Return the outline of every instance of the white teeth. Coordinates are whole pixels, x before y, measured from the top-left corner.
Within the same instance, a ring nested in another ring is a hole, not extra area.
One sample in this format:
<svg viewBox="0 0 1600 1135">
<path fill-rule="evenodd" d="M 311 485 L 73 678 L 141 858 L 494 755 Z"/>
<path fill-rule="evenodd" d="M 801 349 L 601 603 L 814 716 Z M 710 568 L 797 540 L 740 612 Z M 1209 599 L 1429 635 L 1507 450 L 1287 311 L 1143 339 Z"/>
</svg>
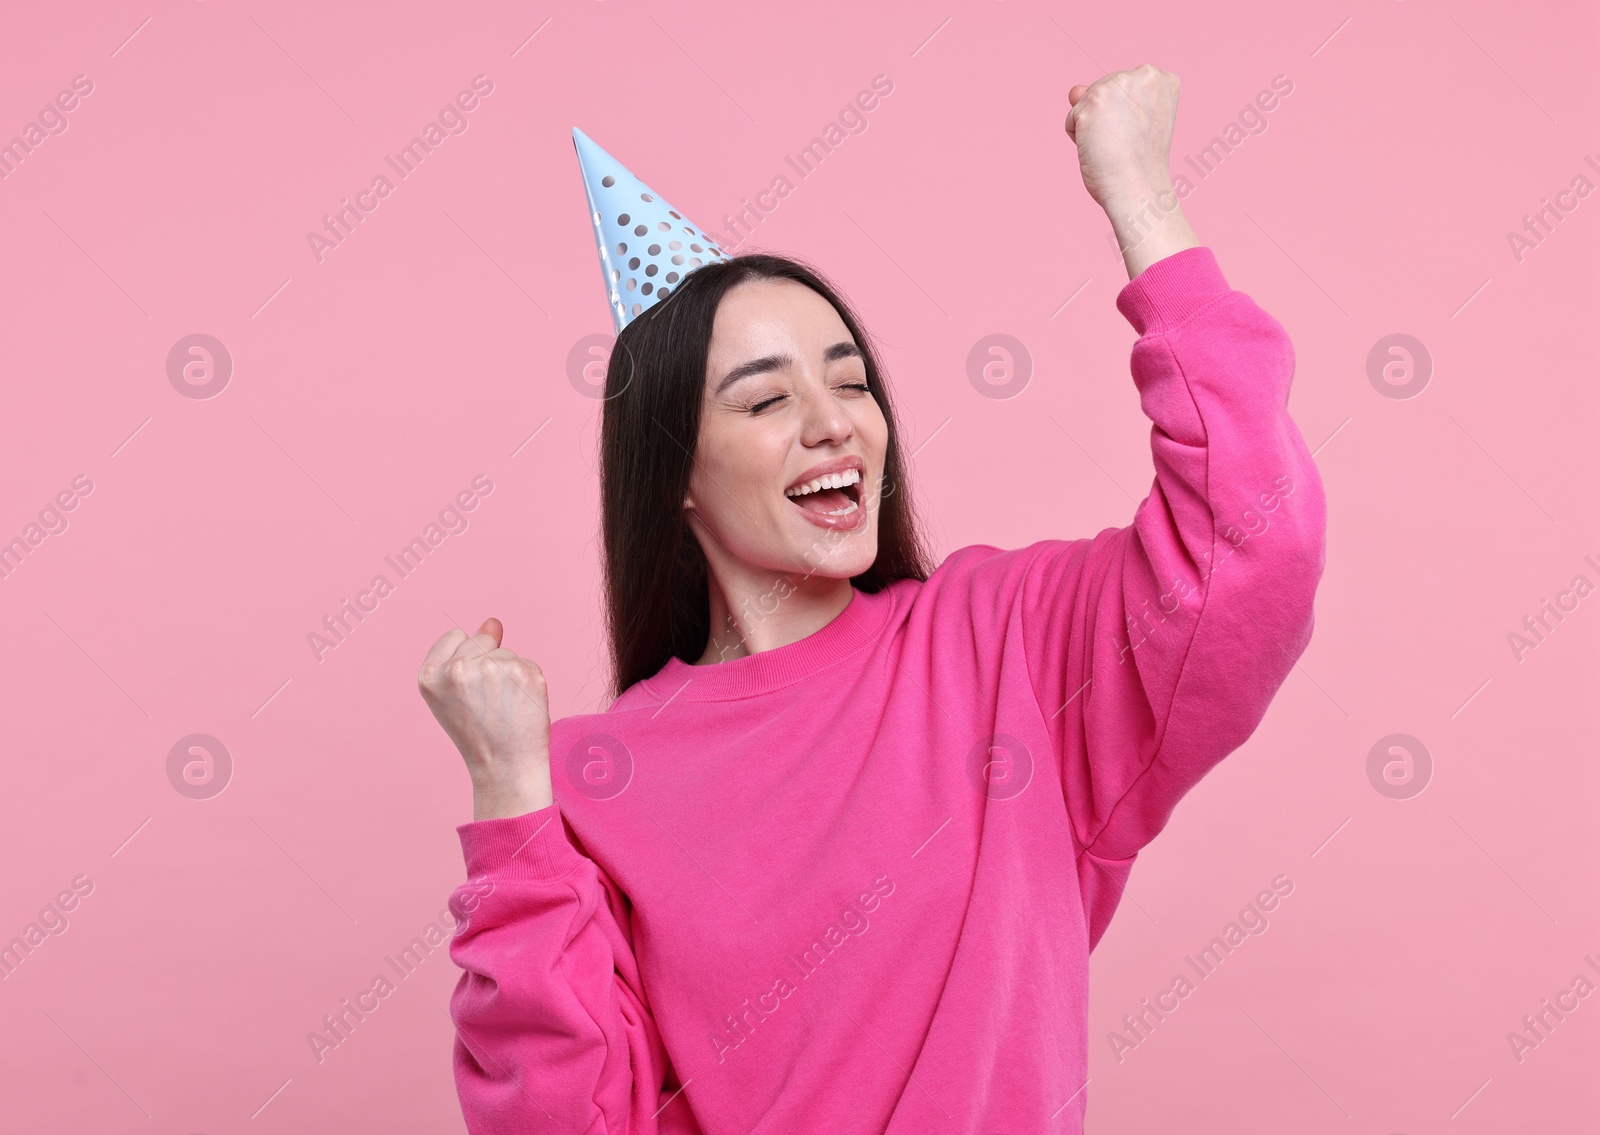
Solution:
<svg viewBox="0 0 1600 1135">
<path fill-rule="evenodd" d="M 785 490 L 785 496 L 792 498 L 810 494 L 825 488 L 840 488 L 859 483 L 861 479 L 859 470 L 851 469 L 840 473 L 828 474 L 798 486 Z"/>
</svg>

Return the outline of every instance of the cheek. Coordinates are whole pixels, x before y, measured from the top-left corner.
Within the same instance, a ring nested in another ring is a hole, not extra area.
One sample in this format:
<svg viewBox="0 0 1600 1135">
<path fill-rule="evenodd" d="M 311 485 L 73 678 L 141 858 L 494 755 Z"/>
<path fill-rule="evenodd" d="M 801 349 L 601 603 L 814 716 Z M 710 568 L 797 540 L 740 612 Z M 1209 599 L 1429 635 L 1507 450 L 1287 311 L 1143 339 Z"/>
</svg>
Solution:
<svg viewBox="0 0 1600 1135">
<path fill-rule="evenodd" d="M 764 431 L 746 428 L 728 429 L 729 423 L 707 423 L 703 428 L 695 465 L 691 474 L 691 494 L 704 513 L 719 518 L 728 530 L 744 528 L 752 522 L 766 519 L 763 511 L 773 493 L 773 485 L 781 478 L 786 448 L 785 438 L 770 436 Z"/>
<path fill-rule="evenodd" d="M 869 395 L 863 395 L 852 404 L 852 417 L 858 434 L 864 439 L 871 439 L 881 445 L 887 434 L 887 421 L 882 408 L 875 398 Z"/>
<path fill-rule="evenodd" d="M 888 424 L 880 408 L 874 402 L 857 417 L 857 431 L 871 464 L 882 472 L 884 467 L 888 442 Z"/>
<path fill-rule="evenodd" d="M 864 433 L 871 437 L 873 447 L 877 450 L 880 455 L 886 451 L 888 435 L 888 423 L 880 408 L 874 403 L 868 422 L 864 428 Z"/>
</svg>

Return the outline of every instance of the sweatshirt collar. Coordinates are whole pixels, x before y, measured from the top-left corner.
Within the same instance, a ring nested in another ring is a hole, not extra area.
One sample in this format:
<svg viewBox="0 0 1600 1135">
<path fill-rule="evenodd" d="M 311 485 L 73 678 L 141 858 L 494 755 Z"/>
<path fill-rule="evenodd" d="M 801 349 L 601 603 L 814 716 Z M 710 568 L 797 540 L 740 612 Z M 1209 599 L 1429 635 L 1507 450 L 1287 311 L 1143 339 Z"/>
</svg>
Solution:
<svg viewBox="0 0 1600 1135">
<path fill-rule="evenodd" d="M 674 656 L 655 675 L 638 683 L 652 696 L 662 701 L 714 701 L 757 696 L 797 684 L 857 653 L 878 638 L 896 603 L 893 585 L 871 595 L 854 588 L 847 606 L 833 620 L 812 634 L 789 644 L 755 654 L 704 665 L 690 664 Z"/>
</svg>

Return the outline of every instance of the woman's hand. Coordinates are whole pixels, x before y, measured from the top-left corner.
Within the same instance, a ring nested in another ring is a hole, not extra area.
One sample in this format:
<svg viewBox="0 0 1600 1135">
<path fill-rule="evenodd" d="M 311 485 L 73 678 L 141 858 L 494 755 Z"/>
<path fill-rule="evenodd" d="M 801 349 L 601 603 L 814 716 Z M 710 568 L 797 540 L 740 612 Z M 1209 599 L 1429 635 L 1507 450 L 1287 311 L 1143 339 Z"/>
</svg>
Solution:
<svg viewBox="0 0 1600 1135">
<path fill-rule="evenodd" d="M 431 647 L 419 672 L 417 685 L 426 703 L 464 758 L 474 786 L 474 820 L 519 816 L 549 806 L 553 801 L 549 761 L 550 720 L 544 675 L 535 663 L 500 645 L 504 630 L 498 619 L 489 618 L 471 638 L 458 628 L 449 630 Z"/>
<path fill-rule="evenodd" d="M 1171 187 L 1169 153 L 1179 94 L 1179 77 L 1146 64 L 1134 69 L 1110 73 L 1089 85 L 1077 84 L 1068 93 L 1071 109 L 1065 121 L 1066 133 L 1076 144 L 1083 182 L 1093 198 L 1107 211 L 1136 204 L 1141 196 L 1149 196 Z"/>
<path fill-rule="evenodd" d="M 1075 142 L 1084 186 L 1112 221 L 1131 279 L 1151 263 L 1199 243 L 1178 205 L 1170 173 L 1170 148 L 1178 101 L 1179 77 L 1147 64 L 1130 70 L 1111 73 L 1088 85 L 1075 85 L 1068 93 L 1071 109 L 1065 121 L 1066 134 Z"/>
</svg>

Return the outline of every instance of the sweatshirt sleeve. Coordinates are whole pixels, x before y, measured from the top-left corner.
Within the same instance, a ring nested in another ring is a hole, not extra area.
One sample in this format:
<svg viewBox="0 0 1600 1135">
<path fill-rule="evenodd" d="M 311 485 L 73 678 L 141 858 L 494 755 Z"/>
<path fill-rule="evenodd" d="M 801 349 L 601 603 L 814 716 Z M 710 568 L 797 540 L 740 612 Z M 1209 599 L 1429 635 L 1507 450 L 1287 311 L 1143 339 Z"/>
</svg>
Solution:
<svg viewBox="0 0 1600 1135">
<path fill-rule="evenodd" d="M 463 972 L 451 997 L 450 1012 L 457 1030 L 452 1063 L 463 1116 L 470 1135 L 506 1135 L 517 1132 L 653 1135 L 699 1135 L 699 1130 L 678 1087 L 646 998 L 632 950 L 628 900 L 597 864 L 575 849 L 556 804 L 522 816 L 473 822 L 457 827 L 469 878 L 451 894 L 450 909 L 459 922 L 449 952 Z"/>
<path fill-rule="evenodd" d="M 1243 293 L 1229 288 L 1209 247 L 1183 250 L 1150 266 L 1121 290 L 1116 305 L 1137 333 L 1130 369 L 1151 428 L 1155 481 L 1127 528 L 1104 530 L 1091 539 L 1037 543 L 1021 583 L 1021 630 L 1032 682 L 1059 760 L 1091 948 L 1104 932 L 1138 852 L 1162 829 L 1177 802 L 1206 772 L 1249 737 L 1311 637 L 1314 595 L 1324 564 L 1325 503 L 1319 474 L 1287 407 L 1295 354 L 1284 328 Z"/>
</svg>

